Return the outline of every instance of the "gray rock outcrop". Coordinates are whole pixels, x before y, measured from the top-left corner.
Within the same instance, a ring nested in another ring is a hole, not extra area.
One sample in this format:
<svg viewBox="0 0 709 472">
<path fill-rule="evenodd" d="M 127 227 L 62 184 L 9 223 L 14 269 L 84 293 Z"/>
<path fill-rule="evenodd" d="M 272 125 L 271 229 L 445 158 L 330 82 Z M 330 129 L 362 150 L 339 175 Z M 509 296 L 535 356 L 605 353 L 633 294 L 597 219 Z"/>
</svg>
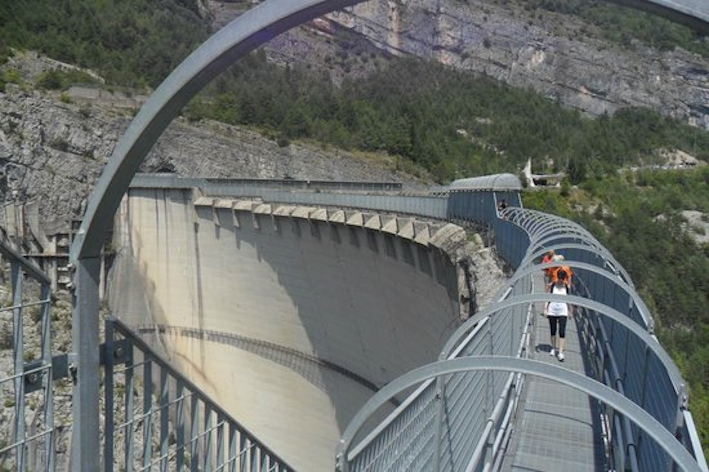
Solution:
<svg viewBox="0 0 709 472">
<path fill-rule="evenodd" d="M 295 28 L 265 46 L 278 61 L 312 61 L 322 57 L 322 38 L 329 31 L 344 28 L 360 35 L 381 50 L 394 55 L 410 55 L 435 60 L 452 67 L 485 75 L 517 87 L 533 89 L 551 99 L 592 116 L 611 114 L 623 107 L 647 107 L 704 129 L 709 129 L 709 59 L 681 49 L 659 51 L 636 43 L 632 50 L 593 38 L 588 32 L 593 26 L 584 24 L 579 18 L 547 11 L 528 11 L 513 2 L 501 5 L 482 0 L 429 2 L 424 0 L 373 0 L 327 15 L 332 27 L 311 25 L 310 30 L 318 30 L 316 35 Z"/>
<path fill-rule="evenodd" d="M 28 91 L 8 83 L 6 94 L 0 93 L 0 202 L 41 198 L 40 212 L 44 221 L 67 220 L 79 216 L 83 210 L 82 204 L 97 181 L 115 145 L 132 119 L 132 110 L 102 107 L 63 101 L 53 94 Z M 195 125 L 178 118 L 171 124 L 152 149 L 141 169 L 145 172 L 173 172 L 181 176 L 223 178 L 231 177 L 254 178 L 284 178 L 326 180 L 393 181 L 415 185 L 415 178 L 397 172 L 395 161 L 385 156 L 367 157 L 305 144 L 279 146 L 277 142 L 248 129 L 211 122 Z"/>
<path fill-rule="evenodd" d="M 530 17 L 519 7 L 505 7 L 478 0 L 429 2 L 422 0 L 396 1 L 373 0 L 331 15 L 333 20 L 362 34 L 381 47 L 395 53 L 404 53 L 437 60 L 452 67 L 478 72 L 518 87 L 529 87 L 568 106 L 593 115 L 610 114 L 623 106 L 645 106 L 709 130 L 709 60 L 682 50 L 662 52 L 639 47 L 631 51 L 592 39 L 583 34 L 583 23 L 573 17 L 545 11 L 543 21 L 530 22 Z"/>
</svg>

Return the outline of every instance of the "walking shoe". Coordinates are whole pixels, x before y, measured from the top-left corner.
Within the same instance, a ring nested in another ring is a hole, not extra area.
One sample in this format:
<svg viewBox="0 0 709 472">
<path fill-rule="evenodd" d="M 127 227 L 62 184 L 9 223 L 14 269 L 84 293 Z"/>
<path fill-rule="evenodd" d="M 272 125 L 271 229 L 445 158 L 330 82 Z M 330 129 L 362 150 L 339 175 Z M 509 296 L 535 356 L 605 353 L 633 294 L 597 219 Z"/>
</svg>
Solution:
<svg viewBox="0 0 709 472">
<path fill-rule="evenodd" d="M 556 354 L 556 350 L 553 348 L 551 349 L 549 354 L 552 356 L 555 356 Z"/>
<path fill-rule="evenodd" d="M 560 351 L 558 354 L 558 360 L 562 362 L 563 362 L 565 357 L 563 352 Z"/>
</svg>

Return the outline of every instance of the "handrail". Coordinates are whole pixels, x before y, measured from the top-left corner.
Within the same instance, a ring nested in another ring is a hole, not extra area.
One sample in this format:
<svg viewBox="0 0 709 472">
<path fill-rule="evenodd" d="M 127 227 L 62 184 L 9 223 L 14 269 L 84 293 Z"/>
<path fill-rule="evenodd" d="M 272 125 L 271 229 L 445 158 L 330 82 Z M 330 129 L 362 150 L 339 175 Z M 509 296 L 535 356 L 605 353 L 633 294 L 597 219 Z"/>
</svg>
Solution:
<svg viewBox="0 0 709 472">
<path fill-rule="evenodd" d="M 687 472 L 703 472 L 696 460 L 657 420 L 639 406 L 616 391 L 590 378 L 566 369 L 537 361 L 499 356 L 479 356 L 440 361 L 415 369 L 388 384 L 375 394 L 355 416 L 346 429 L 339 444 L 336 457 L 339 472 L 349 472 L 350 451 L 349 446 L 367 419 L 394 395 L 423 381 L 443 375 L 472 370 L 497 370 L 509 372 L 520 372 L 553 380 L 577 389 L 608 404 L 625 416 L 630 418 L 670 455 L 675 462 Z"/>
<path fill-rule="evenodd" d="M 508 318 L 500 316 L 517 307 L 530 306 L 535 303 L 558 300 L 572 304 L 587 313 L 593 313 L 606 323 L 612 323 L 621 328 L 640 343 L 633 349 L 640 349 L 657 359 L 668 377 L 678 402 L 674 407 L 681 408 L 686 394 L 680 372 L 652 333 L 652 318 L 645 304 L 635 291 L 632 282 L 623 268 L 603 246 L 585 230 L 574 223 L 539 212 L 509 207 L 499 219 L 496 214 L 492 223 L 497 233 L 507 225 L 520 225 L 528 231 L 529 237 L 525 254 L 521 257 L 515 273 L 506 284 L 505 294 L 494 303 L 464 322 L 449 338 L 441 352 L 439 359 L 452 359 L 470 343 L 480 342 L 475 339 L 488 334 L 489 330 L 480 331 L 483 321 Z M 590 277 L 598 285 L 610 284 L 619 290 L 612 293 L 612 297 L 621 297 L 640 319 L 640 323 L 629 317 L 627 313 L 619 311 L 611 306 L 593 299 L 570 295 L 563 296 L 544 293 L 515 293 L 514 289 L 523 281 L 545 268 L 558 266 L 558 263 L 539 264 L 535 261 L 546 250 L 552 248 L 565 252 L 581 251 L 589 254 L 584 260 L 599 261 L 595 264 L 567 258 L 563 263 L 579 271 L 577 276 Z M 629 425 L 637 419 L 622 415 L 619 423 L 623 429 L 615 436 L 622 437 L 628 448 L 628 458 L 636 471 L 641 463 L 636 453 L 642 454 L 651 444 L 638 448 L 636 430 Z M 491 431 L 492 423 L 487 419 L 474 450 L 479 452 L 468 458 L 470 468 L 476 464 Z M 489 214 L 473 206 L 480 201 L 484 204 L 485 198 L 476 198 L 472 205 L 461 203 L 461 192 L 457 192 L 457 205 L 474 214 Z M 682 426 L 674 421 L 683 416 L 678 414 L 676 418 L 663 418 L 664 428 L 672 435 Z M 345 463 L 365 448 L 363 440 L 343 459 Z M 437 391 L 438 404 L 446 396 L 445 383 Z M 693 449 L 700 467 L 704 460 L 701 450 Z M 614 358 L 613 351 L 616 347 L 604 341 L 610 359 Z M 434 461 L 438 461 L 443 449 L 436 443 Z M 616 366 L 608 379 L 618 379 L 621 371 Z M 376 450 L 379 446 L 374 445 L 376 434 L 372 433 L 366 436 Z M 572 230 L 572 242 L 555 242 L 560 239 L 569 239 L 569 235 L 564 230 Z M 507 240 L 500 249 L 515 252 Z M 623 386 L 614 380 L 611 386 L 623 393 Z M 425 405 L 417 415 L 428 415 Z M 434 437 L 435 441 L 444 440 L 438 431 Z M 387 424 L 394 422 L 394 415 L 390 415 Z M 558 232 L 557 236 L 550 236 L 546 231 Z M 458 210 L 456 218 L 466 218 Z M 493 455 L 490 462 L 500 462 Z M 377 432 L 385 431 L 383 427 L 378 427 Z M 639 380 L 646 383 L 646 376 Z M 505 391 L 494 395 L 506 395 Z M 475 331 L 476 327 L 480 334 L 476 336 Z M 494 197 L 486 203 L 494 202 Z M 478 401 L 471 397 L 470 402 Z M 437 424 L 434 429 L 441 430 Z"/>
<path fill-rule="evenodd" d="M 4 236 L 6 231 L 2 230 L 0 241 L 0 253 L 9 261 L 10 271 L 8 279 L 11 285 L 11 305 L 0 308 L 2 314 L 9 312 L 12 323 L 11 327 L 3 326 L 10 331 L 4 335 L 12 338 L 11 350 L 13 370 L 11 374 L 0 377 L 0 387 L 12 402 L 12 418 L 5 426 L 13 429 L 8 435 L 10 444 L 3 446 L 0 450 L 0 459 L 6 467 L 13 467 L 19 472 L 24 472 L 30 469 L 48 472 L 53 471 L 55 458 L 54 445 L 57 434 L 54 422 L 54 396 L 51 336 L 51 282 L 48 276 L 31 261 L 22 256 Z M 29 353 L 25 324 L 25 311 L 29 308 L 38 308 L 39 344 L 40 354 L 37 360 L 26 359 L 25 355 Z M 42 420 L 36 430 L 26 422 L 28 399 L 26 395 L 41 389 L 43 395 L 31 399 L 35 404 L 31 410 L 42 411 Z M 25 283 L 26 277 L 40 283 L 38 288 L 34 285 Z M 0 270 L 5 271 L 4 263 Z"/>
</svg>

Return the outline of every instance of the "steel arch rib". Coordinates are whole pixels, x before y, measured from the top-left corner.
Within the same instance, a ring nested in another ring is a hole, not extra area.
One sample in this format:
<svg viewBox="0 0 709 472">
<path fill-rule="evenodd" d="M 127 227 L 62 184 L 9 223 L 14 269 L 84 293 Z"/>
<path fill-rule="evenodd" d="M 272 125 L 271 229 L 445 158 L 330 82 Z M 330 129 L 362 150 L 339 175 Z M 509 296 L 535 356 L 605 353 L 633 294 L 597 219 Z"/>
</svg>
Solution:
<svg viewBox="0 0 709 472">
<path fill-rule="evenodd" d="M 598 248 L 581 244 L 565 244 L 561 244 L 548 246 L 546 248 L 538 250 L 525 256 L 519 265 L 520 268 L 531 265 L 535 265 L 541 269 L 540 264 L 535 264 L 533 261 L 543 255 L 547 250 L 551 249 L 556 250 L 571 249 L 583 251 L 587 251 L 592 254 L 601 257 L 606 263 L 606 265 L 611 265 L 618 275 L 619 274 L 625 283 L 635 289 L 634 285 L 629 275 L 618 261 L 612 255 L 605 247 Z M 568 265 L 574 261 L 570 259 L 565 259 L 562 265 Z M 552 266 L 556 266 L 561 265 L 558 263 L 553 263 Z"/>
<path fill-rule="evenodd" d="M 559 237 L 563 237 L 564 233 L 560 233 L 558 237 L 554 234 L 563 228 L 569 229 L 574 228 L 571 232 L 575 235 L 581 236 L 579 243 L 586 243 L 590 247 L 594 248 L 597 251 L 607 260 L 611 261 L 617 270 L 621 272 L 626 280 L 632 285 L 632 281 L 623 267 L 603 245 L 585 229 L 579 225 L 568 220 L 558 217 L 533 210 L 519 209 L 517 215 L 524 215 L 528 214 L 538 217 L 534 220 L 540 225 L 549 224 L 549 226 L 535 226 L 534 230 L 528 228 L 521 224 L 517 225 L 526 230 L 530 236 L 530 248 L 535 248 L 533 253 L 528 253 L 523 259 L 520 265 L 527 264 L 529 260 L 542 255 L 543 251 L 535 255 L 536 251 L 544 249 L 554 249 L 566 247 L 577 249 L 583 249 L 580 244 L 578 246 L 566 243 L 562 243 L 552 246 L 547 245 Z"/>
<path fill-rule="evenodd" d="M 143 160 L 159 136 L 189 100 L 215 77 L 238 59 L 279 34 L 293 27 L 329 12 L 358 3 L 362 0 L 269 0 L 247 11 L 216 33 L 185 59 L 162 83 L 141 109 L 117 144 L 100 178 L 89 199 L 85 215 L 71 249 L 72 262 L 84 257 L 94 257 L 99 255 L 105 232 L 125 192 Z"/>
<path fill-rule="evenodd" d="M 186 103 L 214 78 L 241 57 L 267 41 L 290 28 L 324 14 L 359 2 L 361 0 L 268 0 L 247 11 L 211 37 L 180 64 L 162 83 L 143 106 L 117 144 L 88 200 L 88 204 L 79 229 L 71 246 L 70 261 L 76 266 L 73 320 L 73 339 L 79 375 L 75 387 L 74 418 L 95 418 L 98 413 L 97 403 L 98 393 L 98 303 L 99 257 L 106 233 L 123 196 L 140 165 L 157 139 Z M 73 444 L 72 456 L 80 467 L 86 465 L 87 470 L 98 470 L 98 456 L 94 446 L 98 432 L 98 425 L 83 421 L 75 425 L 85 425 L 79 440 Z M 628 0 L 640 4 L 660 3 L 683 14 L 685 19 L 696 18 L 698 24 L 709 25 L 709 16 L 704 5 L 696 11 L 673 7 L 670 2 L 686 7 L 705 0 Z"/>
<path fill-rule="evenodd" d="M 533 250 L 528 250 L 527 255 L 522 260 L 519 265 L 519 269 L 527 266 L 541 264 L 534 261 L 541 258 L 547 251 L 552 250 L 556 251 L 559 250 L 570 249 L 582 251 L 586 251 L 600 258 L 605 261 L 609 261 L 609 259 L 602 256 L 608 256 L 611 254 L 606 250 L 603 254 L 599 254 L 600 248 L 584 244 L 569 244 L 559 243 L 561 244 L 549 245 L 533 245 L 538 248 Z M 565 259 L 563 265 L 566 265 L 566 262 L 573 262 L 569 259 Z M 559 265 L 558 261 L 555 265 Z M 533 246 L 531 243 L 529 247 Z"/>
<path fill-rule="evenodd" d="M 536 249 L 528 250 L 527 254 L 520 263 L 520 267 L 530 263 L 534 258 L 539 257 L 547 250 L 552 249 L 556 250 L 566 248 L 584 250 L 594 250 L 606 260 L 611 262 L 617 271 L 621 273 L 625 281 L 634 288 L 634 285 L 629 275 L 622 265 L 618 262 L 610 252 L 591 235 L 584 230 L 584 233 L 576 232 L 573 234 L 583 235 L 585 238 L 579 239 L 579 243 L 575 244 L 564 243 L 552 244 L 558 237 L 547 233 L 543 231 L 537 231 L 538 235 L 530 234 L 530 243 L 529 247 Z M 570 222 L 574 228 L 580 227 L 574 223 Z M 520 225 L 521 228 L 527 230 L 524 226 Z M 555 231 L 559 227 L 553 227 Z M 559 237 L 564 236 L 561 232 Z M 532 210 L 522 210 L 526 212 Z"/>
<path fill-rule="evenodd" d="M 628 295 L 635 305 L 640 308 L 642 314 L 648 316 L 652 319 L 649 309 L 644 302 L 635 291 L 634 287 L 628 284 L 620 277 L 613 273 L 588 263 L 570 261 L 566 260 L 563 264 L 573 269 L 581 269 L 593 272 L 613 282 Z M 516 282 L 524 277 L 535 273 L 545 268 L 558 266 L 558 263 L 546 263 L 526 267 L 526 268 L 516 271 L 512 277 L 506 283 L 511 286 Z M 616 280 L 611 276 L 615 275 L 620 280 Z"/>
<path fill-rule="evenodd" d="M 593 300 L 577 296 L 569 295 L 535 294 L 526 294 L 501 301 L 490 306 L 467 320 L 454 331 L 447 341 L 438 359 L 442 360 L 450 354 L 454 348 L 464 337 L 467 332 L 486 317 L 495 315 L 502 310 L 519 305 L 541 302 L 553 301 L 566 302 L 570 304 L 592 310 L 617 322 L 626 328 L 641 340 L 658 358 L 667 371 L 676 389 L 680 391 L 684 383 L 677 367 L 669 356 L 656 339 L 645 329 L 622 313 L 614 309 Z"/>
<path fill-rule="evenodd" d="M 85 215 L 71 249 L 71 258 L 73 262 L 81 257 L 98 256 L 106 229 L 139 166 L 152 146 L 167 126 L 189 100 L 216 76 L 241 57 L 282 32 L 320 15 L 358 3 L 363 0 L 269 0 L 247 11 L 211 37 L 181 63 L 165 80 L 147 101 L 117 144 L 89 199 Z M 709 32 L 709 5 L 703 0 L 609 0 L 646 10 L 672 13 L 674 20 Z"/>
<path fill-rule="evenodd" d="M 537 361 L 499 356 L 475 356 L 435 362 L 416 369 L 392 381 L 375 394 L 358 412 L 347 427 L 341 438 L 337 453 L 338 469 L 342 472 L 348 472 L 347 456 L 352 442 L 370 416 L 391 398 L 398 393 L 422 382 L 443 375 L 472 370 L 496 370 L 534 375 L 556 381 L 577 389 L 609 405 L 632 421 L 643 430 L 666 451 L 677 464 L 686 472 L 703 472 L 696 460 L 672 434 L 654 418 L 639 406 L 621 394 L 599 382 L 564 368 Z"/>
</svg>

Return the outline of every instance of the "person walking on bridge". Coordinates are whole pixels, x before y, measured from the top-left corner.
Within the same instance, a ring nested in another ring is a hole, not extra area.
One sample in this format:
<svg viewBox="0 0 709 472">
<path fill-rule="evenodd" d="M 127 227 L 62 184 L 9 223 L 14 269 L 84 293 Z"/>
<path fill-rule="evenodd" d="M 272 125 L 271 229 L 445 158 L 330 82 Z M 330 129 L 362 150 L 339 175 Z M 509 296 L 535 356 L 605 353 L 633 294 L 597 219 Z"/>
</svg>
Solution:
<svg viewBox="0 0 709 472">
<path fill-rule="evenodd" d="M 564 362 L 565 339 L 567 320 L 570 316 L 573 316 L 573 307 L 567 303 L 555 301 L 551 301 L 546 303 L 543 311 L 543 315 L 548 318 L 550 329 L 550 345 L 551 343 L 550 355 L 557 356 L 558 360 Z M 569 286 L 568 282 L 569 278 L 565 270 L 562 268 L 556 271 L 556 278 L 549 286 L 549 293 L 556 295 L 565 295 L 569 294 Z M 558 344 L 557 341 L 557 330 L 558 332 Z"/>
<path fill-rule="evenodd" d="M 573 271 L 569 266 L 565 265 L 560 265 L 549 268 L 549 276 L 550 280 L 547 282 L 552 284 L 556 282 L 559 271 L 564 271 L 566 275 L 566 279 L 565 283 L 570 290 L 573 286 Z M 566 258 L 560 254 L 555 254 L 552 258 L 552 262 L 563 262 Z"/>
<path fill-rule="evenodd" d="M 552 258 L 553 258 L 555 254 L 554 250 L 548 250 L 544 255 L 541 260 L 541 264 L 552 262 Z M 545 284 L 549 284 L 551 281 L 551 272 L 554 267 L 544 268 L 543 270 L 545 278 Z"/>
</svg>

